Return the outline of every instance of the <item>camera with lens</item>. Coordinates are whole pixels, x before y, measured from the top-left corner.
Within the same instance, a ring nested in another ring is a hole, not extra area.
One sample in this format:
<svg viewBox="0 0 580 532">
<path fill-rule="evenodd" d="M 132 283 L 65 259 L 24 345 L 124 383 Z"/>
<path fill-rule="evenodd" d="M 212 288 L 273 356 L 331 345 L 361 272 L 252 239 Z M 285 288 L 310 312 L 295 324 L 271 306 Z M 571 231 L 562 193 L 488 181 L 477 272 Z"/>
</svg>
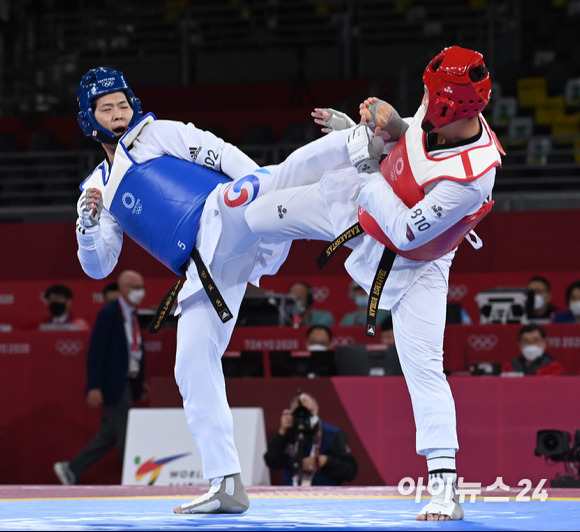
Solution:
<svg viewBox="0 0 580 532">
<path fill-rule="evenodd" d="M 537 432 L 535 456 L 545 456 L 546 458 L 556 462 L 563 462 L 570 474 L 566 475 L 558 476 L 550 482 L 552 487 L 580 487 L 580 480 L 578 472 L 578 464 L 580 464 L 580 429 L 575 432 L 573 443 L 569 432 L 557 430 L 541 430 Z"/>
<path fill-rule="evenodd" d="M 303 485 L 304 482 L 310 485 L 311 479 L 310 477 L 303 478 L 304 473 L 303 468 L 303 458 L 308 455 L 308 451 L 313 442 L 314 436 L 318 426 L 318 418 L 314 416 L 310 410 L 301 403 L 302 391 L 298 388 L 296 397 L 297 401 L 297 405 L 291 413 L 293 420 L 293 425 L 291 429 L 290 437 L 295 446 L 295 455 L 293 459 L 294 478 L 298 486 Z M 312 476 L 312 470 L 309 475 Z"/>
<path fill-rule="evenodd" d="M 297 395 L 298 403 L 296 408 L 292 411 L 293 423 L 293 432 L 297 440 L 304 440 L 313 434 L 315 428 L 312 424 L 312 414 L 306 407 L 302 405 L 300 398 L 302 394 L 302 390 L 298 390 Z"/>
<path fill-rule="evenodd" d="M 570 445 L 571 439 L 570 433 L 558 430 L 540 430 L 537 434 L 536 450 L 535 452 L 536 456 L 545 456 L 554 461 L 569 461 L 573 460 L 572 449 Z M 576 438 L 578 440 L 580 431 L 576 431 Z"/>
</svg>

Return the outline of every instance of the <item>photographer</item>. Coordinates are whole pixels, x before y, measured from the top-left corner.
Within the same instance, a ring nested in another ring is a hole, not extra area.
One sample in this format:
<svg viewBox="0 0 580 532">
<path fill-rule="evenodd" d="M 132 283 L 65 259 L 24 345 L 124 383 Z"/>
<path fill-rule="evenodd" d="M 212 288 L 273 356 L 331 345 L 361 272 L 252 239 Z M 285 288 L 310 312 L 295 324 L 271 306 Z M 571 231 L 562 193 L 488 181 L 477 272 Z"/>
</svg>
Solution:
<svg viewBox="0 0 580 532">
<path fill-rule="evenodd" d="M 357 463 L 350 450 L 346 433 L 340 429 L 321 420 L 318 416 L 318 403 L 311 394 L 299 392 L 290 402 L 290 408 L 282 411 L 279 431 L 270 441 L 264 457 L 266 464 L 272 469 L 283 469 L 284 484 L 297 486 L 322 485 L 340 485 L 344 481 L 352 481 L 357 473 Z"/>
</svg>

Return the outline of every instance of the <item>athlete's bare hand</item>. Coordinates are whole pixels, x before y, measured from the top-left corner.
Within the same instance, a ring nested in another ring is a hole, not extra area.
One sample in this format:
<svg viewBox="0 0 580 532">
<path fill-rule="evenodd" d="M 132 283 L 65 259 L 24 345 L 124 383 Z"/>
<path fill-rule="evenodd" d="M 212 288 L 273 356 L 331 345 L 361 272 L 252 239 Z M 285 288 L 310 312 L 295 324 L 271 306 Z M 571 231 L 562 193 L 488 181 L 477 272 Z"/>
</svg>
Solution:
<svg viewBox="0 0 580 532">
<path fill-rule="evenodd" d="M 94 188 L 89 189 L 87 208 L 90 210 L 93 217 L 97 216 L 98 211 L 100 215 L 100 211 L 102 207 L 102 193 L 100 189 Z"/>
<path fill-rule="evenodd" d="M 327 124 L 331 119 L 331 115 L 325 109 L 321 108 L 315 108 L 313 112 L 311 112 L 311 116 L 314 117 L 314 122 L 322 127 L 323 125 L 322 132 L 327 133 L 329 132 L 328 128 L 324 126 L 326 121 Z"/>
<path fill-rule="evenodd" d="M 376 113 L 376 127 L 382 128 L 386 126 L 392 115 L 392 105 L 385 103 L 378 106 Z M 369 97 L 362 102 L 359 106 L 359 113 L 361 116 L 361 122 L 372 122 L 373 118 L 370 110 L 369 109 L 372 104 L 378 102 L 380 98 L 374 97 Z"/>
<path fill-rule="evenodd" d="M 338 131 L 348 129 L 356 125 L 354 121 L 349 116 L 344 113 L 331 108 L 316 108 L 311 114 L 314 118 L 316 124 L 323 126 L 321 131 L 324 133 L 329 133 L 333 131 Z"/>
</svg>

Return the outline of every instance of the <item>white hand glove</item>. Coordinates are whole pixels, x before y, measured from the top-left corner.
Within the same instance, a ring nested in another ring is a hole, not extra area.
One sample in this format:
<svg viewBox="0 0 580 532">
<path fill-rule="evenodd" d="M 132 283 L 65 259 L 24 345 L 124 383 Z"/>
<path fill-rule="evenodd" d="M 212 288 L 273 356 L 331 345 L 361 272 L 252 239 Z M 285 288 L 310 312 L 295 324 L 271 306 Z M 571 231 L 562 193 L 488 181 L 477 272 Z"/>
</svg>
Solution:
<svg viewBox="0 0 580 532">
<path fill-rule="evenodd" d="M 326 119 L 323 120 L 326 131 L 324 132 L 329 132 L 342 130 L 350 128 L 356 125 L 356 124 L 349 116 L 344 113 L 335 110 L 331 108 L 326 108 L 323 110 L 330 114 L 330 119 L 326 120 Z"/>
<path fill-rule="evenodd" d="M 349 135 L 347 141 L 347 147 L 351 164 L 355 167 L 359 173 L 370 173 L 380 171 L 379 161 L 384 149 L 384 142 L 381 137 L 375 136 L 366 124 L 359 124 Z"/>
<path fill-rule="evenodd" d="M 90 189 L 86 189 L 81 195 L 77 203 L 77 214 L 78 212 L 77 226 L 78 230 L 83 233 L 88 229 L 98 226 L 103 206 L 102 194 L 99 194 L 97 199 L 94 195 L 91 198 Z"/>
</svg>

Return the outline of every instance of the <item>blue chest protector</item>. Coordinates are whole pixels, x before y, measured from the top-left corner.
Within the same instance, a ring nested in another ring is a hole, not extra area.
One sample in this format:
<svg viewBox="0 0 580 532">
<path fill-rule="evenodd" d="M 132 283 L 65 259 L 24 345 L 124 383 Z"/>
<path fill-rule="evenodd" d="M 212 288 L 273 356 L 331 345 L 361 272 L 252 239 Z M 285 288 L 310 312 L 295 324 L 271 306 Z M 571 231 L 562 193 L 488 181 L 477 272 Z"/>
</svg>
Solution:
<svg viewBox="0 0 580 532">
<path fill-rule="evenodd" d="M 166 266 L 179 275 L 182 267 L 189 257 L 195 244 L 199 222 L 205 203 L 210 193 L 221 183 L 232 182 L 225 175 L 187 161 L 169 156 L 162 156 L 142 164 L 133 164 L 124 175 L 115 193 L 110 210 L 126 234 Z"/>
</svg>

